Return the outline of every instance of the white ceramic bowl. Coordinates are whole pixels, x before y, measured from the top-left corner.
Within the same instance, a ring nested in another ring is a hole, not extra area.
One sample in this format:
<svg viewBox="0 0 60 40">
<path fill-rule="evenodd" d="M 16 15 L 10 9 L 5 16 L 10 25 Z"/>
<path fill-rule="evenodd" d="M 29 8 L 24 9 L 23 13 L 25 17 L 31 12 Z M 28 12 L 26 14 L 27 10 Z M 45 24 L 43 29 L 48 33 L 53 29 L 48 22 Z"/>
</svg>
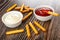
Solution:
<svg viewBox="0 0 60 40">
<path fill-rule="evenodd" d="M 2 21 L 6 26 L 10 28 L 14 28 L 18 26 L 22 23 L 22 20 L 23 16 L 21 12 L 17 11 L 12 11 L 5 13 L 2 17 Z M 5 18 L 8 17 L 6 16 L 10 14 L 17 15 L 19 15 L 20 18 L 17 22 L 13 23 L 7 23 L 5 22 Z M 13 14 L 13 12 L 14 12 L 14 13 Z"/>
<path fill-rule="evenodd" d="M 38 20 L 43 21 L 47 21 L 51 19 L 52 17 L 52 15 L 46 16 L 40 16 L 35 13 L 35 10 L 42 7 L 46 7 L 52 9 L 53 13 L 54 11 L 54 9 L 50 6 L 46 5 L 42 5 L 37 7 L 34 9 L 34 15 Z"/>
</svg>

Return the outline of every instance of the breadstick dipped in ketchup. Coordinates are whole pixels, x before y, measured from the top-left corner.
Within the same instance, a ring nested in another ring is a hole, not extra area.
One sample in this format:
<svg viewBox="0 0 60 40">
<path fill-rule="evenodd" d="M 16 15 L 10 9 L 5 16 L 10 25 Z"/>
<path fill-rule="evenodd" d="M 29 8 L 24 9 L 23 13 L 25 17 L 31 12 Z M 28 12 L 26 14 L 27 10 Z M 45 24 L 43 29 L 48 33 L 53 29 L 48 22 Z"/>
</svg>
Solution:
<svg viewBox="0 0 60 40">
<path fill-rule="evenodd" d="M 54 16 L 59 16 L 59 14 L 57 13 L 48 11 L 47 13 Z"/>
<path fill-rule="evenodd" d="M 41 11 L 43 12 L 54 16 L 59 16 L 59 14 L 57 13 L 45 10 Z"/>
<path fill-rule="evenodd" d="M 59 14 L 54 12 L 52 9 L 45 7 L 41 7 L 43 8 L 36 9 L 35 12 L 37 15 L 42 16 L 47 16 L 51 15 L 55 16 L 59 16 Z"/>
</svg>

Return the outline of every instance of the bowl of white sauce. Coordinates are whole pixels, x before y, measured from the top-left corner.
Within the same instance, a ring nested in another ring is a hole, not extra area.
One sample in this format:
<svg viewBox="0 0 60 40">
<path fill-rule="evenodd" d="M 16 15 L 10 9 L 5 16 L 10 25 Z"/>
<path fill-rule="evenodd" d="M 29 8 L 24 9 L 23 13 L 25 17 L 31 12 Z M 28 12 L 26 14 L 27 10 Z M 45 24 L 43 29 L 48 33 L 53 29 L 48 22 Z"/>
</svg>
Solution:
<svg viewBox="0 0 60 40">
<path fill-rule="evenodd" d="M 2 17 L 2 21 L 7 27 L 12 28 L 18 27 L 22 22 L 23 16 L 21 12 L 17 11 L 12 11 L 5 13 Z"/>
</svg>

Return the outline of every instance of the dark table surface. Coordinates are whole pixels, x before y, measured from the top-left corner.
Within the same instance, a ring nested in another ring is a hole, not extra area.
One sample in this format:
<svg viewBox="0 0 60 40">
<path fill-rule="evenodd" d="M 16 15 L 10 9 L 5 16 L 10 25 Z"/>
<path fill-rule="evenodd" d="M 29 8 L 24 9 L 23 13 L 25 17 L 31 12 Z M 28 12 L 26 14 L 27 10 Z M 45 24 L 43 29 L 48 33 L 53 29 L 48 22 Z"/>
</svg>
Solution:
<svg viewBox="0 0 60 40">
<path fill-rule="evenodd" d="M 60 40 L 60 17 L 54 17 L 50 20 L 45 22 L 42 22 L 36 19 L 33 15 L 24 22 L 19 26 L 18 27 L 13 29 L 9 28 L 8 28 L 2 23 L 1 18 L 4 13 L 6 13 L 7 8 L 8 8 L 15 3 L 12 3 L 13 1 L 10 2 L 9 0 L 4 6 L 0 7 L 1 11 L 0 9 L 0 40 Z M 36 36 L 32 30 L 31 31 L 31 36 L 32 34 L 31 38 L 28 38 L 26 34 L 26 30 L 22 33 L 11 35 L 7 35 L 5 34 L 7 31 L 14 30 L 18 29 L 23 28 L 25 29 L 25 25 L 31 21 L 32 23 L 34 19 L 35 20 L 38 21 L 41 25 L 47 29 L 47 32 L 46 33 L 42 32 L 38 27 L 37 29 L 39 32 L 38 36 L 37 34 Z M 22 15 L 25 15 L 23 16 L 27 15 L 27 13 Z"/>
</svg>

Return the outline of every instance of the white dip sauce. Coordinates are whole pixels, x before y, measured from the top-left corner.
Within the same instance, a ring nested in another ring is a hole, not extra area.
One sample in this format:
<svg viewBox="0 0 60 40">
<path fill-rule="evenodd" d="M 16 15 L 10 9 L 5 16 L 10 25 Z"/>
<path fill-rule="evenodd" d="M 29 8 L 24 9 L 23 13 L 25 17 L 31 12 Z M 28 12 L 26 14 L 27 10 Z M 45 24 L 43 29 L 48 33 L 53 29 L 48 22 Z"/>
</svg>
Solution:
<svg viewBox="0 0 60 40">
<path fill-rule="evenodd" d="M 16 15 L 10 14 L 6 16 L 5 21 L 5 22 L 9 24 L 13 24 L 19 21 L 20 17 L 20 15 Z"/>
</svg>

